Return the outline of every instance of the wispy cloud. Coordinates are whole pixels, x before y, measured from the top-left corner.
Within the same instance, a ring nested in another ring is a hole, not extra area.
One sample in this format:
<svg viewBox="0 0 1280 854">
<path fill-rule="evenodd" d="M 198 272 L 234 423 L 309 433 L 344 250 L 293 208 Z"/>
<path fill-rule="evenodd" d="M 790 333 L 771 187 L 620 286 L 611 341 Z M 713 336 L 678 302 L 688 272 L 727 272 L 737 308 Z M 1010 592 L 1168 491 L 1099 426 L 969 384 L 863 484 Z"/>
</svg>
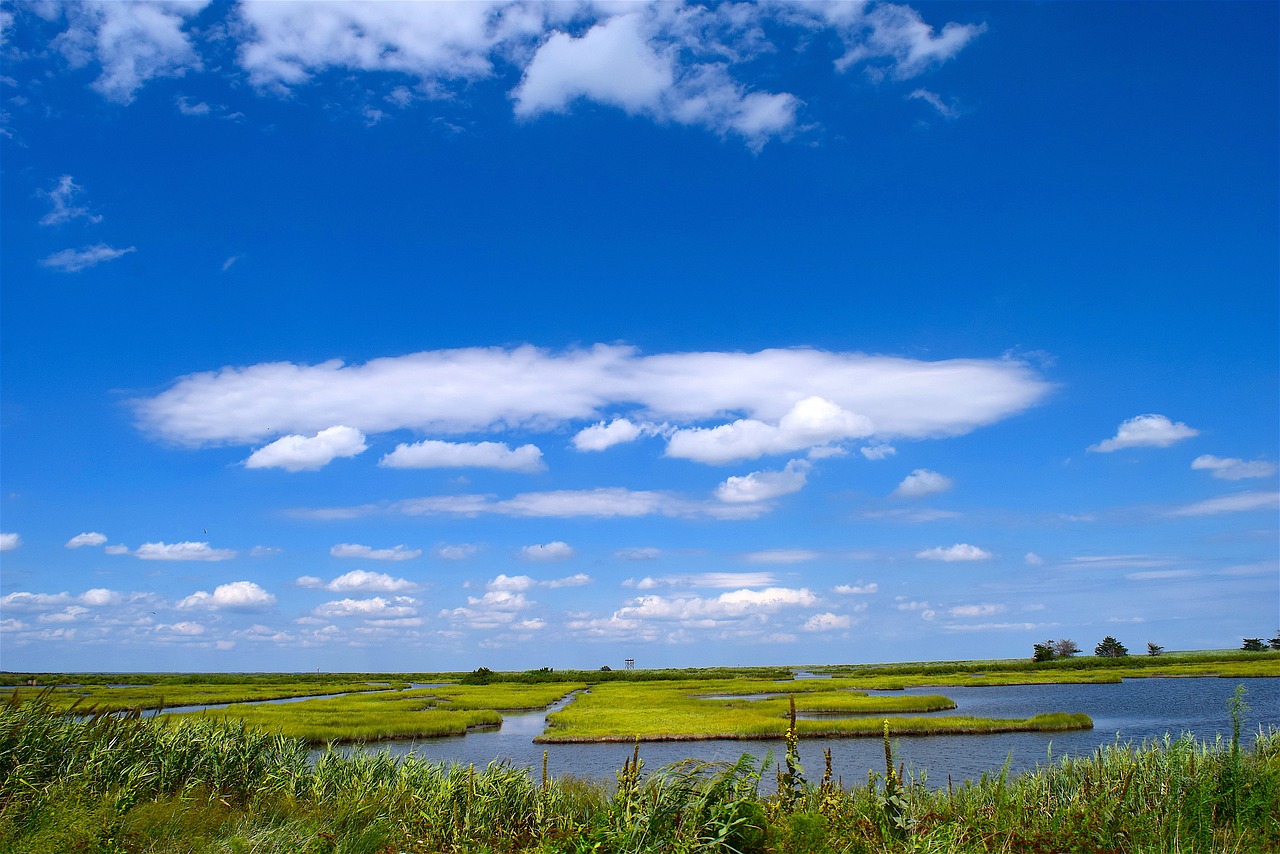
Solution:
<svg viewBox="0 0 1280 854">
<path fill-rule="evenodd" d="M 1138 415 L 1121 423 L 1115 436 L 1091 446 L 1086 450 L 1093 452 L 1108 453 L 1124 449 L 1142 447 L 1151 447 L 1164 448 L 1199 434 L 1199 431 L 1181 422 L 1174 422 L 1164 415 L 1154 414 Z"/>
<path fill-rule="evenodd" d="M 51 254 L 40 261 L 40 265 L 62 272 L 78 272 L 136 251 L 136 246 L 119 249 L 100 243 L 80 249 L 67 249 Z"/>
</svg>

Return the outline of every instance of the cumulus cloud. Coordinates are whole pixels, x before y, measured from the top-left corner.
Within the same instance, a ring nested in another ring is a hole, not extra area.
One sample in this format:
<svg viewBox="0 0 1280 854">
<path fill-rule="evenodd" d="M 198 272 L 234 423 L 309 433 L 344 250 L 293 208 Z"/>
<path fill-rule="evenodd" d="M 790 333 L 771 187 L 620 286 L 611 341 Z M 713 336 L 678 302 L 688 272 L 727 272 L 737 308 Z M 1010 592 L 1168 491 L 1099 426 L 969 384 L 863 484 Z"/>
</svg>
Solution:
<svg viewBox="0 0 1280 854">
<path fill-rule="evenodd" d="M 839 585 L 834 588 L 835 593 L 845 595 L 870 595 L 878 592 L 878 583 L 872 582 L 867 584 L 859 583 L 852 585 Z"/>
<path fill-rule="evenodd" d="M 1192 516 L 1213 515 L 1230 512 L 1242 512 L 1268 509 L 1273 510 L 1280 506 L 1280 492 L 1243 492 L 1221 496 L 1187 505 L 1170 511 L 1171 515 L 1180 516 Z"/>
<path fill-rule="evenodd" d="M 1193 470 L 1209 470 L 1214 478 L 1228 480 L 1234 480 L 1271 477 L 1277 470 L 1276 465 L 1263 460 L 1249 461 L 1233 458 L 1221 458 L 1211 455 L 1200 455 L 1190 464 Z"/>
<path fill-rule="evenodd" d="M 896 449 L 891 445 L 882 443 L 880 444 L 865 446 L 859 449 L 861 454 L 867 459 L 874 461 L 881 460 L 896 454 Z"/>
<path fill-rule="evenodd" d="M 804 630 L 810 632 L 820 632 L 847 629 L 852 625 L 852 618 L 847 615 L 838 615 L 828 612 L 814 615 L 808 618 L 803 626 Z"/>
<path fill-rule="evenodd" d="M 580 451 L 601 451 L 618 444 L 634 441 L 645 432 L 644 428 L 624 418 L 616 418 L 609 422 L 601 421 L 579 431 L 572 439 L 573 446 Z"/>
<path fill-rule="evenodd" d="M 68 540 L 64 547 L 71 549 L 75 549 L 87 546 L 98 546 L 107 543 L 107 538 L 104 534 L 96 532 L 86 532 L 77 535 Z"/>
<path fill-rule="evenodd" d="M 763 455 L 784 453 L 870 435 L 874 432 L 871 420 L 862 415 L 855 414 L 822 397 L 812 396 L 797 402 L 775 425 L 754 418 L 740 419 L 731 423 L 709 428 L 694 427 L 675 430 L 668 441 L 667 455 L 711 464 L 758 458 Z"/>
<path fill-rule="evenodd" d="M 972 545 L 959 543 L 947 548 L 938 547 L 921 551 L 916 554 L 916 558 L 949 562 L 964 561 L 976 561 L 988 559 L 992 556 L 991 553 Z"/>
<path fill-rule="evenodd" d="M 276 597 L 255 583 L 248 581 L 238 581 L 218 586 L 213 592 L 199 591 L 179 601 L 177 607 L 183 609 L 230 610 L 256 610 L 272 606 L 276 601 Z"/>
<path fill-rule="evenodd" d="M 331 556 L 342 558 L 354 558 L 387 561 L 402 561 L 415 559 L 421 556 L 423 550 L 417 549 L 410 549 L 403 545 L 397 545 L 391 548 L 381 549 L 375 549 L 369 546 L 357 544 L 343 543 L 332 546 L 330 550 Z"/>
<path fill-rule="evenodd" d="M 757 471 L 744 476 L 730 476 L 716 488 L 715 494 L 718 499 L 727 503 L 753 503 L 766 501 L 800 491 L 807 484 L 807 474 L 810 469 L 810 463 L 802 460 L 791 460 L 782 471 Z"/>
<path fill-rule="evenodd" d="M 554 541 L 544 544 L 527 545 L 521 549 L 521 554 L 527 559 L 537 561 L 558 561 L 573 557 L 576 553 L 574 549 L 563 541 Z"/>
<path fill-rule="evenodd" d="M 435 553 L 438 557 L 446 560 L 455 561 L 464 560 L 476 554 L 478 550 L 478 546 L 471 544 L 442 544 L 436 548 Z"/>
<path fill-rule="evenodd" d="M 1107 453 L 1134 447 L 1168 447 L 1180 441 L 1198 435 L 1199 431 L 1181 422 L 1172 422 L 1167 416 L 1156 414 L 1138 415 L 1121 423 L 1115 436 L 1091 446 L 1086 450 L 1093 452 Z"/>
<path fill-rule="evenodd" d="M 212 548 L 209 543 L 185 541 L 171 544 L 163 542 L 144 543 L 131 553 L 142 560 L 182 561 L 223 561 L 232 559 L 237 555 L 234 550 Z"/>
<path fill-rule="evenodd" d="M 1033 552 L 1028 552 L 1024 557 L 1024 563 L 1028 566 L 1040 566 L 1044 564 L 1044 560 L 1037 554 Z"/>
<path fill-rule="evenodd" d="M 101 71 L 92 85 L 104 97 L 120 103 L 129 103 L 142 85 L 154 78 L 179 76 L 187 71 L 200 68 L 201 64 L 185 25 L 208 4 L 208 0 L 179 3 L 136 2 L 132 0 L 120 0 L 110 3 L 68 4 L 62 7 L 70 26 L 52 42 L 74 68 L 96 63 Z"/>
<path fill-rule="evenodd" d="M 766 350 L 753 353 L 681 353 L 644 356 L 628 345 L 602 345 L 556 353 L 525 345 L 513 349 L 487 348 L 432 351 L 373 360 L 363 365 L 268 363 L 185 376 L 157 396 L 133 402 L 142 427 L 160 438 L 190 446 L 257 443 L 273 428 L 307 435 L 343 423 L 366 435 L 405 429 L 436 435 L 507 429 L 552 430 L 581 421 L 599 423 L 601 411 L 631 406 L 641 416 L 637 421 L 677 425 L 668 445 L 669 454 L 712 463 L 806 448 L 873 432 L 879 437 L 925 438 L 960 435 L 1016 414 L 1039 402 L 1051 388 L 1027 364 L 1007 359 L 927 361 L 805 349 Z M 715 428 L 700 425 L 725 418 L 725 412 L 741 415 Z"/>
<path fill-rule="evenodd" d="M 312 613 L 316 616 L 328 619 L 349 617 L 376 618 L 380 619 L 410 617 L 417 615 L 417 600 L 406 596 L 398 596 L 391 600 L 379 596 L 366 599 L 356 599 L 346 598 L 325 603 L 314 609 Z"/>
<path fill-rule="evenodd" d="M 71 175 L 63 175 L 58 180 L 54 188 L 41 194 L 50 201 L 52 209 L 39 220 L 39 224 L 48 226 L 61 224 L 74 219 L 83 218 L 92 223 L 100 222 L 103 217 L 91 213 L 88 208 L 77 201 L 83 194 L 83 188 L 75 183 Z"/>
<path fill-rule="evenodd" d="M 486 583 L 486 589 L 492 591 L 512 591 L 517 592 L 529 590 L 535 587 L 541 587 L 553 589 L 582 586 L 590 583 L 592 579 L 589 575 L 582 573 L 557 579 L 536 580 L 526 575 L 510 576 L 500 574 Z"/>
<path fill-rule="evenodd" d="M 0 533 L 0 552 L 12 551 L 18 548 L 21 544 L 21 538 L 19 534 L 15 533 Z"/>
<path fill-rule="evenodd" d="M 107 261 L 114 260 L 136 250 L 135 246 L 119 249 L 100 243 L 80 249 L 67 249 L 56 252 L 38 262 L 43 266 L 62 272 L 77 272 Z"/>
<path fill-rule="evenodd" d="M 953 483 L 951 479 L 936 472 L 926 469 L 914 469 L 898 486 L 892 493 L 896 496 L 918 498 L 940 493 L 952 489 Z"/>
<path fill-rule="evenodd" d="M 365 435 L 358 429 L 339 425 L 320 430 L 312 436 L 296 435 L 287 435 L 255 451 L 244 462 L 245 467 L 253 469 L 272 468 L 281 468 L 291 472 L 317 470 L 327 465 L 335 459 L 353 457 L 367 450 Z"/>
<path fill-rule="evenodd" d="M 471 443 L 457 443 L 435 440 L 426 440 L 412 444 L 401 444 L 380 460 L 379 466 L 391 468 L 483 468 L 530 473 L 546 470 L 541 450 L 533 444 L 527 444 L 512 450 L 506 443 L 487 442 Z"/>
<path fill-rule="evenodd" d="M 639 596 L 614 613 L 614 618 L 624 620 L 716 621 L 741 618 L 755 614 L 770 614 L 786 608 L 811 607 L 818 603 L 817 597 L 807 588 L 792 588 L 773 587 L 760 590 L 742 589 L 724 593 L 717 597 L 707 598 L 695 596 L 667 597 L 656 595 Z"/>
<path fill-rule="evenodd" d="M 418 585 L 406 579 L 393 577 L 387 574 L 371 572 L 363 570 L 355 570 L 339 576 L 325 584 L 322 579 L 312 576 L 300 576 L 295 582 L 299 587 L 320 588 L 335 592 L 379 592 L 388 593 L 409 592 L 418 589 Z"/>
</svg>

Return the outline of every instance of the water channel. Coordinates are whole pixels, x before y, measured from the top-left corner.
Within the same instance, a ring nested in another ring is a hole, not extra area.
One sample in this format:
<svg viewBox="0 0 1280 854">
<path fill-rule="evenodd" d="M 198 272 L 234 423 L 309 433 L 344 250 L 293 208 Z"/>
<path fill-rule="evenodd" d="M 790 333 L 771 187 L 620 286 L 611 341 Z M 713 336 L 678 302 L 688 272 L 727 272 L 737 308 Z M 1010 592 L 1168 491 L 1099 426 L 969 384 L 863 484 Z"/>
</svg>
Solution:
<svg viewBox="0 0 1280 854">
<path fill-rule="evenodd" d="M 1228 705 L 1237 685 L 1245 685 L 1244 741 L 1248 744 L 1259 727 L 1280 728 L 1280 678 L 1130 678 L 1118 684 L 923 688 L 907 689 L 908 694 L 944 694 L 956 702 L 957 709 L 934 714 L 1023 719 L 1044 711 L 1085 712 L 1095 721 L 1093 731 L 916 736 L 893 737 L 896 759 L 935 786 L 998 773 L 1007 761 L 1014 774 L 1062 757 L 1090 755 L 1101 745 L 1125 742 L 1138 745 L 1147 740 L 1190 733 L 1205 742 L 1232 734 Z M 549 774 L 610 781 L 632 751 L 630 744 L 534 744 L 532 739 L 544 730 L 546 710 L 530 713 L 505 713 L 501 728 L 472 732 L 464 736 L 411 741 L 384 741 L 366 749 L 428 760 L 484 766 L 496 760 L 540 771 L 544 749 L 548 752 Z M 834 773 L 848 786 L 866 781 L 868 770 L 884 771 L 883 746 L 879 738 L 802 739 L 799 752 L 807 778 L 817 780 L 823 771 L 823 750 L 832 749 Z M 640 753 L 648 771 L 685 759 L 733 762 L 746 752 L 761 759 L 772 753 L 776 763 L 785 749 L 782 740 L 713 740 L 641 743 Z M 773 771 L 766 772 L 765 787 L 772 784 Z"/>
</svg>

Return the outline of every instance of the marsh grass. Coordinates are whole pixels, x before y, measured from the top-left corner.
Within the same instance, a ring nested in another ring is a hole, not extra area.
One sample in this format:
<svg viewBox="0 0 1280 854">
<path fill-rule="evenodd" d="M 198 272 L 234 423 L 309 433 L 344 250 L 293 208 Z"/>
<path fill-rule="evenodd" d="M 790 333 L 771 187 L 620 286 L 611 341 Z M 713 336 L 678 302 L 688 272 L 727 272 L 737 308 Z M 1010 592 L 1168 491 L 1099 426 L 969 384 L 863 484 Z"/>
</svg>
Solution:
<svg viewBox="0 0 1280 854">
<path fill-rule="evenodd" d="M 180 715 L 239 722 L 259 730 L 274 732 L 314 744 L 337 742 L 368 742 L 391 739 L 426 738 L 465 734 L 470 729 L 499 726 L 503 720 L 499 710 L 523 710 L 544 708 L 584 685 L 555 683 L 551 684 L 508 684 L 481 686 L 453 686 L 360 694 L 281 705 L 235 705 L 222 709 Z"/>
<path fill-rule="evenodd" d="M 823 775 L 818 783 L 795 767 L 787 794 L 761 795 L 757 785 L 768 766 L 746 755 L 736 763 L 681 762 L 647 774 L 639 742 L 613 787 L 567 778 L 535 780 L 530 770 L 497 763 L 484 768 L 394 759 L 385 753 L 327 754 L 310 764 L 303 743 L 261 733 L 234 721 L 102 715 L 84 721 L 35 700 L 0 707 L 0 850 L 17 854 L 56 852 L 220 852 L 370 852 L 574 852 L 721 852 L 727 854 L 870 852 L 929 854 L 984 852 L 1112 854 L 1116 852 L 1271 852 L 1280 849 L 1280 732 L 1266 732 L 1205 744 L 1188 737 L 1102 747 L 1092 756 L 1047 761 L 1038 771 L 1011 777 L 1004 771 L 941 789 L 927 787 L 925 775 L 895 764 L 888 735 L 884 774 L 870 770 L 867 782 L 847 789 Z"/>
<path fill-rule="evenodd" d="M 337 680 L 310 682 L 283 681 L 234 684 L 207 683 L 202 681 L 203 677 L 193 677 L 192 681 L 124 687 L 110 687 L 106 685 L 54 685 L 47 688 L 16 688 L 13 693 L 21 699 L 43 693 L 45 701 L 54 708 L 69 709 L 74 706 L 107 712 L 140 709 L 159 709 L 186 706 L 269 701 L 340 693 L 377 692 L 408 687 L 406 682 L 374 684 L 364 681 Z"/>
<path fill-rule="evenodd" d="M 683 682 L 597 685 L 564 709 L 548 715 L 548 729 L 534 740 L 543 744 L 600 741 L 784 738 L 788 731 L 788 703 L 803 712 L 833 712 L 851 714 L 851 718 L 796 721 L 796 732 L 801 738 L 875 736 L 881 732 L 881 716 L 894 713 L 893 730 L 899 734 L 983 733 L 1019 731 L 1047 731 L 1091 728 L 1092 722 L 1086 715 L 1055 713 L 1024 719 L 999 720 L 961 716 L 921 717 L 908 714 L 954 709 L 956 704 L 944 696 L 872 696 L 849 689 L 847 680 L 813 680 L 791 683 L 804 692 L 749 700 L 744 695 L 761 695 L 762 684 L 751 680 L 698 680 Z M 763 683 L 776 690 L 778 683 Z"/>
</svg>

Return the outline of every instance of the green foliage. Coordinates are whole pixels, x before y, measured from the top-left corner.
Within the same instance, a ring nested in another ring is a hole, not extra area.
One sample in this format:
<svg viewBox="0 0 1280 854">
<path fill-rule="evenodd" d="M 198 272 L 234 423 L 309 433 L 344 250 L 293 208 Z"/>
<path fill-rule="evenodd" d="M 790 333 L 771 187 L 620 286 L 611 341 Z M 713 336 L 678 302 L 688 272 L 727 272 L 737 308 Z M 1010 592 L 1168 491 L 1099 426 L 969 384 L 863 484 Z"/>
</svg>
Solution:
<svg viewBox="0 0 1280 854">
<path fill-rule="evenodd" d="M 1115 638 L 1111 636 L 1107 636 L 1095 646 L 1095 656 L 1107 658 L 1116 658 L 1127 657 L 1129 653 L 1127 648 Z"/>
<path fill-rule="evenodd" d="M 1147 642 L 1147 654 L 1150 656 L 1158 656 L 1164 651 L 1164 647 L 1156 644 L 1153 642 Z"/>
<path fill-rule="evenodd" d="M 1264 651 L 1268 649 L 1268 644 L 1261 638 L 1244 638 L 1241 649 L 1245 651 L 1258 652 Z"/>
</svg>

